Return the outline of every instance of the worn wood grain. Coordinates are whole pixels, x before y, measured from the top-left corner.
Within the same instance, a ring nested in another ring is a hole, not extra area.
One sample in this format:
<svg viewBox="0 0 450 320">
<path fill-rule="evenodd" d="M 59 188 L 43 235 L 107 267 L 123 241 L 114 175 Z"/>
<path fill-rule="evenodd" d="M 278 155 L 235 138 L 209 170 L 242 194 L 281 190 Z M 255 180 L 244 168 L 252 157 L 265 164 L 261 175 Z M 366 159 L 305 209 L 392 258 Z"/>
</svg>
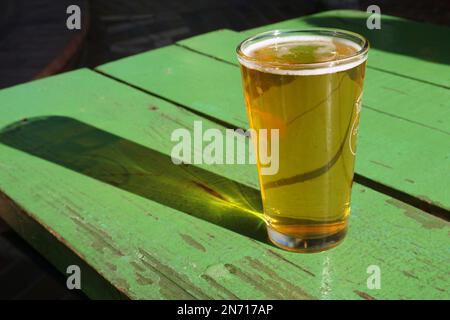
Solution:
<svg viewBox="0 0 450 320">
<path fill-rule="evenodd" d="M 256 172 L 252 166 L 206 166 L 202 168 L 185 168 L 204 191 L 200 199 L 191 199 L 192 208 L 179 204 L 195 187 L 180 185 L 188 179 L 183 175 L 166 182 L 164 192 L 187 190 L 170 197 L 171 203 L 165 202 L 147 189 L 153 185 L 142 185 L 142 181 L 158 179 L 158 168 L 165 168 L 173 144 L 169 138 L 175 128 L 192 128 L 193 120 L 202 120 L 205 127 L 225 128 L 174 105 L 87 70 L 81 70 L 0 91 L 3 114 L 0 120 L 0 189 L 3 202 L 19 204 L 0 211 L 0 215 L 36 248 L 61 269 L 74 262 L 89 266 L 97 275 L 129 298 L 180 299 L 206 298 L 245 299 L 251 298 L 336 299 L 449 298 L 449 223 L 382 194 L 356 184 L 353 191 L 352 214 L 349 235 L 342 245 L 323 253 L 306 255 L 286 252 L 273 247 L 261 239 L 246 236 L 231 230 L 229 225 L 222 226 L 223 219 L 214 220 L 195 213 L 196 206 L 206 202 L 216 209 L 231 206 L 230 212 L 237 213 L 231 194 L 238 195 L 241 190 L 257 192 Z M 366 286 L 368 265 L 379 265 L 382 273 L 382 288 L 370 291 Z M 82 278 L 83 289 L 93 298 L 114 295 L 104 288 L 100 290 L 89 279 Z M 249 209 L 239 205 L 242 215 L 255 215 Z M 163 182 L 166 175 L 159 175 Z M 152 155 L 149 159 L 141 155 Z"/>
</svg>

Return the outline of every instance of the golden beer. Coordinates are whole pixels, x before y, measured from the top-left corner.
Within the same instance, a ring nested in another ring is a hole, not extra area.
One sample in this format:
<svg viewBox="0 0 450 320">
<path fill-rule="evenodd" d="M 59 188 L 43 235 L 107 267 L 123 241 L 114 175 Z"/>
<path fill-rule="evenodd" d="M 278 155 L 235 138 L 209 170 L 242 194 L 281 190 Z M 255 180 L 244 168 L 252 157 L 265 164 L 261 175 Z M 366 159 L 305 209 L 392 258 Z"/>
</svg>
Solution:
<svg viewBox="0 0 450 320">
<path fill-rule="evenodd" d="M 315 30 L 296 31 L 292 30 L 267 32 L 251 38 L 241 43 L 237 50 L 242 73 L 245 100 L 250 126 L 256 132 L 262 129 L 279 129 L 279 141 L 272 141 L 269 134 L 266 149 L 278 142 L 279 152 L 279 167 L 277 173 L 270 175 L 261 174 L 262 165 L 258 156 L 261 144 L 255 144 L 260 185 L 269 237 L 277 246 L 294 251 L 311 252 L 324 250 L 337 244 L 345 237 L 350 209 L 351 188 L 353 179 L 357 132 L 358 128 L 368 43 L 364 38 L 351 32 L 319 29 Z"/>
</svg>

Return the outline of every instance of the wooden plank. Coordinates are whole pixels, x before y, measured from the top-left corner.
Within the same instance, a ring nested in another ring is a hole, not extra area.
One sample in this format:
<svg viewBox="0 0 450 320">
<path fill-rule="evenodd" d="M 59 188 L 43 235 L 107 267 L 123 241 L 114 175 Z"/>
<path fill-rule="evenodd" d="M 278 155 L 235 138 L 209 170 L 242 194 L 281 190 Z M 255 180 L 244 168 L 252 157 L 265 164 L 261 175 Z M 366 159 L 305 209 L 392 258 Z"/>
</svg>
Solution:
<svg viewBox="0 0 450 320">
<path fill-rule="evenodd" d="M 449 123 L 444 121 L 450 99 L 450 91 L 442 88 L 374 70 L 368 72 L 363 103 L 364 107 L 360 129 L 359 144 L 356 172 L 379 183 L 404 192 L 433 205 L 448 211 L 450 207 L 450 197 L 447 190 L 450 180 L 450 159 L 447 151 L 450 147 L 450 130 Z M 228 123 L 232 126 L 247 127 L 247 120 L 244 106 L 239 69 L 233 64 L 225 63 L 181 47 L 169 46 L 100 66 L 99 70 L 143 89 L 181 104 L 200 113 Z M 422 168 L 426 162 L 427 169 Z M 422 98 L 419 93 L 425 94 Z"/>
<path fill-rule="evenodd" d="M 154 50 L 100 66 L 96 69 L 113 76 L 170 100 L 184 105 L 194 110 L 214 117 L 237 127 L 247 128 L 248 124 L 242 94 L 240 74 L 238 68 L 176 46 L 169 46 Z"/>
<path fill-rule="evenodd" d="M 0 99 L 4 112 L 0 121 L 0 190 L 9 197 L 2 202 L 16 202 L 20 209 L 1 209 L 0 215 L 34 246 L 62 269 L 81 260 L 120 292 L 131 298 L 216 298 L 237 299 L 280 298 L 307 299 L 360 298 L 364 299 L 415 298 L 446 299 L 450 297 L 448 272 L 450 223 L 444 221 L 370 189 L 355 184 L 349 235 L 343 244 L 332 250 L 317 254 L 297 254 L 279 250 L 248 232 L 249 228 L 236 232 L 221 219 L 215 220 L 217 211 L 247 216 L 246 222 L 258 229 L 259 220 L 244 207 L 237 211 L 231 200 L 240 194 L 249 199 L 258 192 L 254 167 L 219 165 L 195 168 L 189 166 L 179 169 L 173 166 L 168 156 L 173 145 L 169 138 L 174 128 L 192 128 L 193 120 L 202 120 L 205 128 L 224 128 L 176 106 L 86 70 L 81 70 L 0 91 Z M 379 265 L 382 273 L 382 289 L 372 291 L 367 288 L 367 268 L 371 265 Z M 92 282 L 82 279 L 82 288 L 92 297 L 105 297 L 105 290 L 91 287 Z M 73 260 L 57 251 L 60 246 L 79 260 Z M 166 167 L 187 174 L 170 175 Z M 186 200 L 192 192 L 202 198 Z M 156 197 L 164 193 L 172 195 L 166 199 Z M 205 203 L 210 206 L 210 211 L 200 210 Z M 196 184 L 184 185 L 191 178 Z"/>
<path fill-rule="evenodd" d="M 369 66 L 383 70 L 396 73 L 419 80 L 432 83 L 450 89 L 450 42 L 443 39 L 450 33 L 450 28 L 417 22 L 397 17 L 382 15 L 381 22 L 381 30 L 371 30 L 367 28 L 366 22 L 369 15 L 364 11 L 344 10 L 333 10 L 280 22 L 242 32 L 248 36 L 268 30 L 278 29 L 323 27 L 344 29 L 363 34 L 369 41 L 371 46 Z"/>
<path fill-rule="evenodd" d="M 178 45 L 203 54 L 237 65 L 239 64 L 236 56 L 236 49 L 239 44 L 247 38 L 249 37 L 246 33 L 233 31 L 228 29 L 222 29 L 188 38 L 177 42 Z"/>
<path fill-rule="evenodd" d="M 24 211 L 21 207 L 0 191 L 0 215 L 10 226 L 45 258 L 61 271 L 65 276 L 68 265 L 78 265 L 82 271 L 82 276 L 83 282 L 82 289 L 85 294 L 101 299 L 126 299 L 126 296 L 117 288 L 98 273 L 93 267 L 88 264 L 84 258 L 77 255 L 78 253 L 71 249 L 70 244 L 66 243 L 63 236 L 50 230 L 45 226 L 39 223 L 40 220 Z M 79 236 L 84 236 L 80 233 Z"/>
</svg>

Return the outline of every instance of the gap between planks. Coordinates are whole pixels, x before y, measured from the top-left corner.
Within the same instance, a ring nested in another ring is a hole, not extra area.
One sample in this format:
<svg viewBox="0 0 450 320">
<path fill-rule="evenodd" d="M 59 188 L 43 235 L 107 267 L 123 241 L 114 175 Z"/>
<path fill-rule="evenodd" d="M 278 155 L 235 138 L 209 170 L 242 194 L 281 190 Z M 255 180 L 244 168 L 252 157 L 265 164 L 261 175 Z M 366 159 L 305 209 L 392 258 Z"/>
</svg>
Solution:
<svg viewBox="0 0 450 320">
<path fill-rule="evenodd" d="M 246 130 L 246 128 L 240 128 L 234 125 L 222 120 L 213 117 L 209 115 L 194 109 L 161 95 L 149 90 L 144 89 L 136 85 L 132 84 L 114 76 L 104 72 L 98 69 L 88 69 L 90 70 L 115 81 L 133 88 L 137 90 L 146 94 L 149 94 L 155 97 L 170 103 L 176 106 L 184 109 L 190 112 L 227 128 L 238 129 L 242 129 Z"/>
</svg>

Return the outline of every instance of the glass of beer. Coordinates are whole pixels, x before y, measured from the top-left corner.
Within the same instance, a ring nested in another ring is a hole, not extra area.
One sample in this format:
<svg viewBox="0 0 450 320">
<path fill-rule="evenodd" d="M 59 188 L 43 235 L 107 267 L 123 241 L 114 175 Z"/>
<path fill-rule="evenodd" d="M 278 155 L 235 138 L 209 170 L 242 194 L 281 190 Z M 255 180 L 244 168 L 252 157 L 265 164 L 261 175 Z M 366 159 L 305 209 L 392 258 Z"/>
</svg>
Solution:
<svg viewBox="0 0 450 320">
<path fill-rule="evenodd" d="M 266 223 L 270 240 L 277 246 L 291 251 L 306 252 L 315 252 L 332 248 L 345 238 L 350 210 L 350 201 L 354 170 L 354 164 L 366 62 L 369 45 L 365 38 L 355 33 L 341 30 L 318 29 L 314 30 L 278 30 L 262 33 L 243 41 L 236 50 L 241 67 L 246 108 L 250 126 L 253 132 L 278 130 L 277 141 L 269 133 L 266 140 L 260 139 L 255 144 L 257 166 Z M 259 152 L 261 148 L 279 151 L 277 173 L 264 174 Z"/>
</svg>

